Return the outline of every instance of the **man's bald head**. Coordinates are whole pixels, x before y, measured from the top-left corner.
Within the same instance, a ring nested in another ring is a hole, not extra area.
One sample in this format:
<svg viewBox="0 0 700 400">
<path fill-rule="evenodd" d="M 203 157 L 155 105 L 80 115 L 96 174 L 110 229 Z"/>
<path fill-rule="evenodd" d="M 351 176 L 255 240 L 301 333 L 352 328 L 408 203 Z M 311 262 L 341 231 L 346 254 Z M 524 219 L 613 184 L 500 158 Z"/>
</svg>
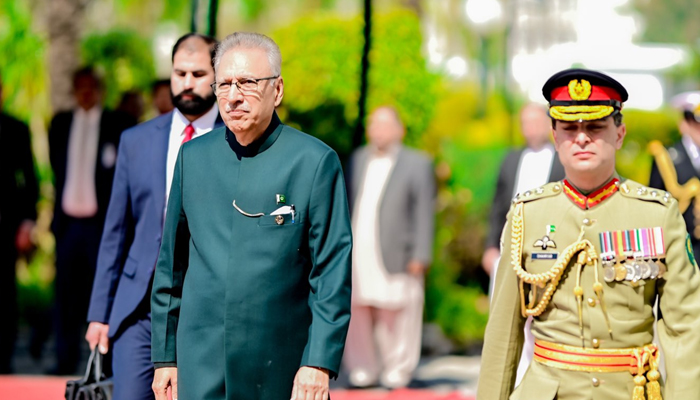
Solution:
<svg viewBox="0 0 700 400">
<path fill-rule="evenodd" d="M 520 114 L 522 134 L 529 148 L 538 150 L 550 142 L 551 125 L 549 116 L 545 107 L 535 103 L 530 103 L 523 107 Z"/>
</svg>

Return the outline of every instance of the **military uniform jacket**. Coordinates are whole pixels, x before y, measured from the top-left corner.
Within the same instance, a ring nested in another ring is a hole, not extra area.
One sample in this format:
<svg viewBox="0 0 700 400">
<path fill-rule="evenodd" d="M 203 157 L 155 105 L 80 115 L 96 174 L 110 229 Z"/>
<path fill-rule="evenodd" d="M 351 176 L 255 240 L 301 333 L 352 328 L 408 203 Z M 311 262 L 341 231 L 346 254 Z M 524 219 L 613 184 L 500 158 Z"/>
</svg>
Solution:
<svg viewBox="0 0 700 400">
<path fill-rule="evenodd" d="M 658 328 L 660 346 L 664 355 L 667 379 L 661 388 L 664 400 L 696 399 L 700 397 L 700 289 L 700 278 L 688 243 L 686 230 L 675 200 L 659 191 L 646 188 L 635 182 L 627 180 L 617 190 L 596 205 L 591 197 L 579 205 L 564 193 L 568 188 L 561 182 L 551 183 L 515 199 L 514 207 L 518 202 L 523 204 L 523 235 L 521 259 L 523 269 L 533 274 L 548 271 L 557 260 L 539 256 L 545 253 L 555 254 L 577 241 L 583 226 L 583 238 L 594 244 L 599 257 L 601 253 L 600 232 L 660 227 L 663 231 L 667 270 L 661 278 L 640 280 L 637 286 L 626 280 L 610 282 L 604 281 L 601 263 L 597 264 L 599 280 L 603 285 L 603 297 L 612 333 L 608 332 L 603 307 L 593 289 L 596 268 L 588 265 L 581 270 L 580 285 L 583 289 L 583 338 L 582 342 L 577 300 L 574 291 L 578 274 L 573 266 L 576 256 L 569 262 L 548 305 L 542 314 L 534 318 L 532 332 L 536 339 L 559 344 L 586 348 L 615 349 L 639 347 L 652 343 L 654 318 L 653 309 L 655 302 L 659 301 Z M 533 360 L 519 387 L 513 388 L 523 340 L 523 326 L 526 319 L 522 317 L 518 277 L 511 262 L 513 213 L 512 206 L 502 238 L 502 253 L 484 346 L 478 391 L 478 400 L 584 399 L 631 400 L 634 386 L 632 373 L 626 372 L 608 372 L 602 373 L 573 371 L 551 367 Z M 555 232 L 549 233 L 552 242 L 544 251 L 539 241 L 547 234 L 549 226 L 556 226 Z"/>
<path fill-rule="evenodd" d="M 152 359 L 154 363 L 177 363 L 179 398 L 185 400 L 211 399 L 262 400 L 288 399 L 291 395 L 294 376 L 301 365 L 329 368 L 332 376 L 338 372 L 350 316 L 351 234 L 344 182 L 337 154 L 320 141 L 280 123 L 275 114 L 270 126 L 260 139 L 246 147 L 240 146 L 227 128 L 220 128 L 183 145 L 178 156 L 170 194 L 161 248 L 155 271 L 152 295 Z M 279 208 L 293 205 L 295 214 L 269 215 Z"/>
</svg>

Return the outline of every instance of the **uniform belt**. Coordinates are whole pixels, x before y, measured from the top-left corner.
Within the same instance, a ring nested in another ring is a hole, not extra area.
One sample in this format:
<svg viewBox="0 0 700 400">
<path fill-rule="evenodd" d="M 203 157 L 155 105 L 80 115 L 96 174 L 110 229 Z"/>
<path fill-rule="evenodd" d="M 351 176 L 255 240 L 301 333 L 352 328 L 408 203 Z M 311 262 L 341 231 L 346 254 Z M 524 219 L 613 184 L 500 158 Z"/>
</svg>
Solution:
<svg viewBox="0 0 700 400">
<path fill-rule="evenodd" d="M 652 344 L 641 347 L 616 349 L 591 349 L 548 342 L 540 340 L 535 340 L 534 360 L 542 364 L 552 367 L 572 371 L 605 373 L 610 372 L 629 372 L 634 375 L 635 389 L 633 395 L 633 400 L 662 400 L 658 381 L 660 377 L 658 370 L 658 348 Z M 644 394 L 644 387 L 646 385 L 647 398 Z"/>
</svg>

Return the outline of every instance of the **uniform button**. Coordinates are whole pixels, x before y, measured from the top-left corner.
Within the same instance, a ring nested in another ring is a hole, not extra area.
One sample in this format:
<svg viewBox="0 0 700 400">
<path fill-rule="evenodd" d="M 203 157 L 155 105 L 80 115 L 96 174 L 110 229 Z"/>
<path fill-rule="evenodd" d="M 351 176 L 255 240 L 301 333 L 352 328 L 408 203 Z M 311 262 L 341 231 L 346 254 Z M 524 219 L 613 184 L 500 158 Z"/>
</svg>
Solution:
<svg viewBox="0 0 700 400">
<path fill-rule="evenodd" d="M 595 338 L 592 340 L 592 344 L 595 349 L 598 349 L 600 345 L 600 343 L 599 339 Z"/>
<path fill-rule="evenodd" d="M 591 226 L 592 224 L 592 220 L 588 218 L 584 218 L 583 221 L 582 221 L 585 226 Z"/>
<path fill-rule="evenodd" d="M 592 298 L 589 297 L 587 300 L 588 305 L 591 307 L 595 307 L 596 305 L 596 300 Z"/>
<path fill-rule="evenodd" d="M 599 379 L 595 378 L 592 378 L 592 384 L 594 387 L 598 387 L 600 384 L 600 383 Z"/>
</svg>

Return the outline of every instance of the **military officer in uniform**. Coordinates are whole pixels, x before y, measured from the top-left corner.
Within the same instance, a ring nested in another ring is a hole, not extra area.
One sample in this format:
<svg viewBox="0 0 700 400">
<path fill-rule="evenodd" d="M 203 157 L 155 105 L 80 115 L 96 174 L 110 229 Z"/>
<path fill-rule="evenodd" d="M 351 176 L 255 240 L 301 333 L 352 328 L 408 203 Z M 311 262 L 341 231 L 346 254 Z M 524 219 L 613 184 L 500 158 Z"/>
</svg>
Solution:
<svg viewBox="0 0 700 400">
<path fill-rule="evenodd" d="M 622 145 L 626 130 L 620 111 L 628 95 L 622 84 L 601 73 L 580 69 L 569 69 L 553 75 L 543 87 L 543 94 L 549 102 L 555 142 L 566 176 L 563 181 L 550 183 L 517 196 L 511 207 L 501 241 L 502 253 L 485 341 L 477 396 L 478 400 L 550 400 L 591 399 L 622 400 L 697 399 L 700 394 L 700 333 L 700 278 L 677 202 L 666 192 L 649 188 L 618 176 L 615 171 L 615 155 Z M 534 359 L 519 386 L 513 388 L 522 344 L 523 325 L 527 316 L 533 316 L 532 332 L 536 340 Z M 665 356 L 666 380 L 659 373 L 659 350 L 652 343 L 654 318 L 653 307 L 659 301 L 658 325 L 659 342 Z"/>
<path fill-rule="evenodd" d="M 648 186 L 669 191 L 679 202 L 679 208 L 685 220 L 687 229 L 691 238 L 694 254 L 700 254 L 700 133 L 700 91 L 682 93 L 674 97 L 671 103 L 682 111 L 682 117 L 677 125 L 682 135 L 681 139 L 667 150 L 659 141 L 652 141 L 649 145 L 649 149 L 654 157 Z"/>
<path fill-rule="evenodd" d="M 338 156 L 325 143 L 281 123 L 274 110 L 284 97 L 280 50 L 270 38 L 256 33 L 234 33 L 219 43 L 214 60 L 215 74 L 214 90 L 225 126 L 182 145 L 177 159 L 168 204 L 161 248 L 155 271 L 152 293 L 152 359 L 156 368 L 153 387 L 157 400 L 165 400 L 167 387 L 172 387 L 174 400 L 231 400 L 328 399 L 329 378 L 337 376 L 350 318 L 352 239 L 345 186 Z"/>
</svg>

